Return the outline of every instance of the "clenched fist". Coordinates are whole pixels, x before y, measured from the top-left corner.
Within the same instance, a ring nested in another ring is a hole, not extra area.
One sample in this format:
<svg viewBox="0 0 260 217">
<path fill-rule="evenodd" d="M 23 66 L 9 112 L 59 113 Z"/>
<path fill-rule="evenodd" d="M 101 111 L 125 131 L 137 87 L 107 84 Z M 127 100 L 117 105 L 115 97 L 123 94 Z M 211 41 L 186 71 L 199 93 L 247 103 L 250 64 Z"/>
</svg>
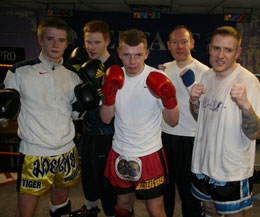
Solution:
<svg viewBox="0 0 260 217">
<path fill-rule="evenodd" d="M 195 83 L 192 87 L 190 95 L 190 102 L 194 104 L 198 102 L 201 95 L 204 94 L 205 94 L 206 90 L 204 87 L 204 85 L 200 83 Z"/>
<path fill-rule="evenodd" d="M 248 100 L 247 96 L 246 89 L 245 85 L 237 83 L 236 84 L 235 83 L 231 89 L 230 94 L 233 101 L 237 103 L 238 106 L 242 109 L 247 109 L 247 111 L 250 107 L 250 102 Z"/>
</svg>

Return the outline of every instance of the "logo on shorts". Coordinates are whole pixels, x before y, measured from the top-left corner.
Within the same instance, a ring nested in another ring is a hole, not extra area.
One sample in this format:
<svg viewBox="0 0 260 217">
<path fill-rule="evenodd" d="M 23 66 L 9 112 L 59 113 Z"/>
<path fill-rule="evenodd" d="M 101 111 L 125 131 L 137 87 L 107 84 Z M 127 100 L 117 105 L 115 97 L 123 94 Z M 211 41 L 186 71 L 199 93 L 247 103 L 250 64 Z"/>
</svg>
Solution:
<svg viewBox="0 0 260 217">
<path fill-rule="evenodd" d="M 69 176 L 64 178 L 64 181 L 65 183 L 71 181 L 75 180 L 79 173 L 80 173 L 81 169 L 79 163 L 78 166 L 76 170 L 73 174 Z"/>
<path fill-rule="evenodd" d="M 22 185 L 24 188 L 37 189 L 41 189 L 42 183 L 43 182 L 38 181 L 34 181 L 26 179 L 22 179 Z"/>
<path fill-rule="evenodd" d="M 136 157 L 128 157 L 120 155 L 119 155 L 115 162 L 116 167 L 115 170 L 118 177 L 124 180 L 133 181 L 137 181 L 140 179 L 142 172 L 142 163 L 140 158 Z"/>
<path fill-rule="evenodd" d="M 70 153 L 69 154 L 51 158 L 50 160 L 50 157 L 40 157 L 36 159 L 33 163 L 33 167 L 32 172 L 33 174 L 36 178 L 43 177 L 49 173 L 53 174 L 54 176 L 57 170 L 60 173 L 64 172 L 65 177 L 66 176 L 70 174 L 72 170 L 72 168 L 75 168 L 76 166 L 76 161 L 74 151 Z"/>
<path fill-rule="evenodd" d="M 158 187 L 160 185 L 164 183 L 165 181 L 165 180 L 164 176 L 162 176 L 156 179 L 154 179 L 148 180 L 142 183 L 139 183 L 136 188 L 136 190 L 147 190 Z"/>
</svg>

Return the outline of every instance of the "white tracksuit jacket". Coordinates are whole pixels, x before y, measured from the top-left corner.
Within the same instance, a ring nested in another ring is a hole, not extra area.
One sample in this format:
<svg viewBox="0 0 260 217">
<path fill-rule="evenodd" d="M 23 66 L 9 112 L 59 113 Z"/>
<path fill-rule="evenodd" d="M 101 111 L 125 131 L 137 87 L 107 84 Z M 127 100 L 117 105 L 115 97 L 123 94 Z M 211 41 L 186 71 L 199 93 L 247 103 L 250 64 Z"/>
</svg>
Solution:
<svg viewBox="0 0 260 217">
<path fill-rule="evenodd" d="M 24 61 L 17 64 L 9 70 L 4 81 L 5 88 L 14 88 L 19 91 L 21 98 L 21 109 L 18 116 L 18 136 L 22 139 L 19 152 L 29 155 L 46 156 L 50 156 L 62 154 L 70 150 L 74 147 L 73 139 L 75 135 L 75 130 L 72 118 L 72 109 L 71 104 L 75 101 L 74 88 L 81 81 L 77 74 L 64 66 L 62 60 L 60 64 L 55 64 L 47 61 L 41 53 L 38 59 Z"/>
</svg>

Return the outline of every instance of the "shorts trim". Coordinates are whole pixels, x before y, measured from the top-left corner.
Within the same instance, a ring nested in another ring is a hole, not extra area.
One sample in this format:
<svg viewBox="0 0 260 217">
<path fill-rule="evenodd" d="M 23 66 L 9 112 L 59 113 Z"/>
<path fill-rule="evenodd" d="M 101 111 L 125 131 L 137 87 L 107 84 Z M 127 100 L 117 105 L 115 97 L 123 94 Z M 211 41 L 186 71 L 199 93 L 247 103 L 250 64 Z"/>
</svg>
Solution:
<svg viewBox="0 0 260 217">
<path fill-rule="evenodd" d="M 252 182 L 252 177 L 239 181 L 224 182 L 220 182 L 213 179 L 203 174 L 193 174 L 192 187 L 191 191 L 194 196 L 198 199 L 207 202 L 214 202 L 217 212 L 221 214 L 232 214 L 237 213 L 250 208 L 253 206 Z"/>
<path fill-rule="evenodd" d="M 232 202 L 228 203 L 222 203 L 215 201 L 215 205 L 218 212 L 222 214 L 230 214 L 237 213 L 244 210 L 251 208 L 253 203 L 253 197 L 252 197 L 248 196 L 250 197 L 243 199 L 245 200 L 239 201 L 236 203 Z"/>
<path fill-rule="evenodd" d="M 213 201 L 212 197 L 204 194 L 201 192 L 192 184 L 192 187 L 191 191 L 193 195 L 194 196 L 198 199 L 201 200 L 211 202 L 209 201 Z"/>
</svg>

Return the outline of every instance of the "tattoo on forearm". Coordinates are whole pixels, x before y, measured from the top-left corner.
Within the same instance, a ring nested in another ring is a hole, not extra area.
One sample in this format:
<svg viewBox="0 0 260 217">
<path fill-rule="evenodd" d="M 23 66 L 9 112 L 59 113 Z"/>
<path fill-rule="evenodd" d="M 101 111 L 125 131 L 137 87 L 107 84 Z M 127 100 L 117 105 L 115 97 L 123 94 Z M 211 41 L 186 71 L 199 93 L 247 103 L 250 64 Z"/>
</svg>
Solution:
<svg viewBox="0 0 260 217">
<path fill-rule="evenodd" d="M 198 102 L 194 104 L 190 102 L 190 106 L 191 112 L 192 114 L 196 121 L 197 119 L 199 111 L 200 103 L 198 100 Z"/>
<path fill-rule="evenodd" d="M 249 138 L 254 135 L 257 134 L 259 137 L 260 131 L 260 120 L 258 116 L 257 116 L 252 108 L 252 107 L 247 111 L 243 111 L 242 109 L 242 127 L 243 131 Z"/>
</svg>

